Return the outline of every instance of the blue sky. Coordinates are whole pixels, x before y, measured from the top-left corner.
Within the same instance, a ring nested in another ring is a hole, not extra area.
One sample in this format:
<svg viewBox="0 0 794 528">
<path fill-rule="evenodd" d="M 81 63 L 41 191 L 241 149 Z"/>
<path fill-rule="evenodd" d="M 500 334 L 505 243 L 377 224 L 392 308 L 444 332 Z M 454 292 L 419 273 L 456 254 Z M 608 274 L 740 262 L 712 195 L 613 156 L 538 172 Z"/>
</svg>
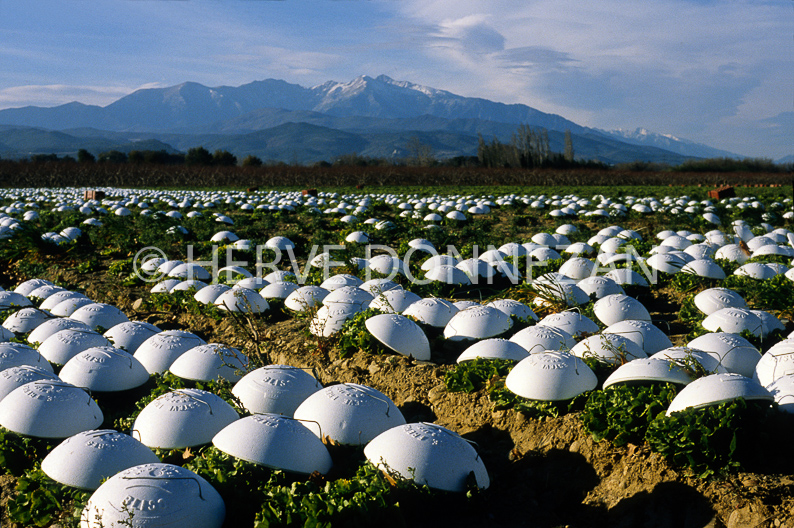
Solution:
<svg viewBox="0 0 794 528">
<path fill-rule="evenodd" d="M 604 0 L 588 3 L 576 0 L 0 0 L 0 108 L 57 105 L 75 100 L 103 106 L 139 88 L 172 86 L 190 80 L 209 86 L 242 84 L 271 77 L 311 87 L 329 80 L 348 81 L 360 75 L 380 75 L 501 102 L 527 104 L 545 112 L 557 113 L 582 125 L 606 129 L 643 127 L 746 155 L 777 158 L 794 153 L 794 1 L 732 0 Z"/>
</svg>

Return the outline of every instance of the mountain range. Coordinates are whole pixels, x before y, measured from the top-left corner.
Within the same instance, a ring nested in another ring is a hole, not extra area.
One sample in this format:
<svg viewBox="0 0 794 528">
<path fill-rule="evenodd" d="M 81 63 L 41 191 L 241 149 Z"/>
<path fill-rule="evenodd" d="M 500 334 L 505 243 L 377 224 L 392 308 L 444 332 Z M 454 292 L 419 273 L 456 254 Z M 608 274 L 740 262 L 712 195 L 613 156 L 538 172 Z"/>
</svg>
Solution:
<svg viewBox="0 0 794 528">
<path fill-rule="evenodd" d="M 691 158 L 741 156 L 687 140 L 638 129 L 634 131 L 608 131 L 584 127 L 558 115 L 545 113 L 524 104 L 508 104 L 470 97 L 382 76 L 374 78 L 363 75 L 347 83 L 329 82 L 309 88 L 272 78 L 239 86 L 206 87 L 193 81 L 170 87 L 138 90 L 104 107 L 73 102 L 50 108 L 32 106 L 0 110 L 0 158 L 19 158 L 41 153 L 72 154 L 82 147 L 95 154 L 110 150 L 152 150 L 183 151 L 201 145 L 209 150 L 226 149 L 241 158 L 252 154 L 264 160 L 310 163 L 354 153 L 363 156 L 400 159 L 410 155 L 408 144 L 418 138 L 438 159 L 477 155 L 478 136 L 508 142 L 521 124 L 548 130 L 551 151 L 563 151 L 565 131 L 570 131 L 576 158 L 614 163 L 641 161 L 676 164 Z"/>
</svg>

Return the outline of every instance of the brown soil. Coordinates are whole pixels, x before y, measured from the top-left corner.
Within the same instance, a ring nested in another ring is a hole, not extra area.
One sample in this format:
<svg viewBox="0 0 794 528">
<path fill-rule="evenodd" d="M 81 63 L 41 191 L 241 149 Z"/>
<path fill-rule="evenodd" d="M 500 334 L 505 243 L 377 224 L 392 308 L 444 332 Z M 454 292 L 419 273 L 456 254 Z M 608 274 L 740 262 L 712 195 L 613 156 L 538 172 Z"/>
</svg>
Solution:
<svg viewBox="0 0 794 528">
<path fill-rule="evenodd" d="M 491 478 L 491 488 L 478 499 L 477 511 L 461 510 L 446 512 L 443 523 L 466 526 L 597 527 L 774 527 L 794 527 L 794 475 L 740 473 L 724 480 L 703 481 L 679 471 L 645 446 L 630 445 L 618 448 L 605 441 L 596 443 L 584 429 L 576 413 L 554 418 L 533 419 L 512 410 L 495 410 L 484 391 L 472 394 L 446 392 L 442 379 L 449 365 L 415 361 L 398 355 L 370 355 L 361 351 L 342 359 L 330 342 L 310 337 L 305 330 L 306 320 L 296 319 L 242 321 L 242 325 L 227 317 L 219 321 L 205 316 L 135 311 L 133 301 L 145 295 L 143 289 L 120 289 L 102 273 L 81 276 L 60 270 L 52 278 L 85 290 L 89 297 L 121 307 L 132 320 L 146 320 L 165 329 L 182 328 L 199 334 L 209 342 L 223 342 L 253 355 L 259 351 L 264 361 L 312 368 L 322 383 L 353 382 L 369 385 L 387 394 L 403 412 L 407 421 L 432 421 L 456 431 L 477 444 Z M 0 510 L 13 490 L 14 478 L 0 476 Z M 658 313 L 665 318 L 665 302 L 660 300 Z M 783 446 L 791 439 L 780 439 Z"/>
</svg>

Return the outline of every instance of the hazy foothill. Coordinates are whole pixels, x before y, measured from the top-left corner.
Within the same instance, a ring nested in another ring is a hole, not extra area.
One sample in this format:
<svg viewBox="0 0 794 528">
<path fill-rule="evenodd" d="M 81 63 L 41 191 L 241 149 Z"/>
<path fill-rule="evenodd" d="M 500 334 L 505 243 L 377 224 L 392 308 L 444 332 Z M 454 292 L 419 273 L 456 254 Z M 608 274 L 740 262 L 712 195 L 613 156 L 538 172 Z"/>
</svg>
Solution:
<svg viewBox="0 0 794 528">
<path fill-rule="evenodd" d="M 251 155 L 265 161 L 294 164 L 331 163 L 346 156 L 399 162 L 411 159 L 422 162 L 477 156 L 482 142 L 507 144 L 528 137 L 522 126 L 538 134 L 545 131 L 544 141 L 549 152 L 560 153 L 579 161 L 593 161 L 610 165 L 637 162 L 677 165 L 696 158 L 741 158 L 736 154 L 683 139 L 639 129 L 632 131 L 606 131 L 579 125 L 559 115 L 545 113 L 525 105 L 500 103 L 482 99 L 459 96 L 449 92 L 383 76 L 375 78 L 363 76 L 346 83 L 329 82 L 309 89 L 272 78 L 236 87 L 223 86 L 211 88 L 190 82 L 171 87 L 139 90 L 102 108 L 76 102 L 52 108 L 29 107 L 0 110 L 0 157 L 7 159 L 27 158 L 39 154 L 76 157 L 77 150 L 84 149 L 96 157 L 109 152 L 149 151 L 186 154 L 190 148 L 202 147 L 210 152 L 229 151 L 240 161 Z"/>
</svg>

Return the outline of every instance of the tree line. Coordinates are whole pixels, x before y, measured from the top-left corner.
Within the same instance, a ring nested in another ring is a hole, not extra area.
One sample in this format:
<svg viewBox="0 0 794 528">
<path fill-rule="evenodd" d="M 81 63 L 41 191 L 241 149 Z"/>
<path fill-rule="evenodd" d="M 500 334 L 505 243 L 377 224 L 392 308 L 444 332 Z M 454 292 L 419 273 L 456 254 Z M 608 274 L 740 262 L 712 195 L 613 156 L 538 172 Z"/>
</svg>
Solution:
<svg viewBox="0 0 794 528">
<path fill-rule="evenodd" d="M 567 168 L 591 164 L 604 168 L 604 163 L 576 160 L 570 130 L 566 130 L 564 138 L 564 151 L 560 153 L 551 151 L 548 133 L 547 129 L 534 129 L 522 124 L 513 135 L 510 143 L 503 143 L 494 137 L 490 142 L 486 142 L 482 135 L 478 135 L 478 161 L 481 166 L 495 168 L 508 168 L 512 167 L 529 168 L 542 168 L 546 167 Z"/>
<path fill-rule="evenodd" d="M 509 142 L 502 142 L 495 137 L 489 141 L 478 135 L 477 156 L 458 156 L 440 160 L 434 156 L 432 147 L 417 137 L 410 138 L 406 146 L 408 156 L 400 159 L 362 156 L 357 153 L 344 154 L 330 161 L 314 162 L 313 167 L 381 167 L 396 166 L 419 167 L 460 167 L 509 169 L 513 168 L 528 169 L 554 168 L 559 169 L 590 169 L 641 172 L 709 172 L 794 173 L 794 163 L 776 164 L 773 160 L 765 158 L 716 158 L 688 160 L 678 165 L 641 161 L 611 165 L 595 160 L 576 159 L 571 132 L 565 131 L 563 152 L 553 152 L 550 147 L 548 130 L 540 128 L 534 129 L 526 125 L 520 125 Z M 44 163 L 51 162 L 89 164 L 114 164 L 210 167 L 224 167 L 301 166 L 298 162 L 270 161 L 266 162 L 254 155 L 248 155 L 240 161 L 235 155 L 225 150 L 216 150 L 212 153 L 202 146 L 191 148 L 185 153 L 162 150 L 132 150 L 126 153 L 118 150 L 111 150 L 95 155 L 85 149 L 79 149 L 76 158 L 68 155 L 59 158 L 56 154 L 34 154 L 21 162 Z"/>
<path fill-rule="evenodd" d="M 225 150 L 217 150 L 212 154 L 203 146 L 189 149 L 186 153 L 170 153 L 164 150 L 132 150 L 127 153 L 116 150 L 112 150 L 100 153 L 97 157 L 85 149 L 80 149 L 77 154 L 76 163 L 116 163 L 168 165 L 221 166 L 236 166 L 239 158 Z M 261 160 L 254 156 L 249 156 L 243 160 L 243 166 L 257 166 L 262 164 Z M 53 161 L 50 155 L 35 155 L 31 157 L 31 161 Z"/>
<path fill-rule="evenodd" d="M 35 163 L 52 162 L 71 162 L 83 164 L 103 163 L 116 164 L 186 165 L 193 166 L 236 166 L 239 158 L 225 150 L 216 150 L 213 154 L 203 147 L 190 148 L 187 153 L 171 153 L 164 150 L 132 150 L 127 153 L 116 150 L 105 151 L 96 156 L 85 149 L 79 149 L 76 158 L 68 155 L 59 158 L 56 154 L 35 154 L 29 157 L 28 161 Z M 242 166 L 259 166 L 263 164 L 262 160 L 255 156 L 248 156 L 242 161 Z"/>
<path fill-rule="evenodd" d="M 505 168 L 514 167 L 529 168 L 552 167 L 562 168 L 583 167 L 607 168 L 606 164 L 598 162 L 575 160 L 570 130 L 565 132 L 565 151 L 561 153 L 552 152 L 549 145 L 548 132 L 544 129 L 534 129 L 523 124 L 518 129 L 510 143 L 504 144 L 495 138 L 487 143 L 480 134 L 476 156 L 458 156 L 446 159 L 435 158 L 432 146 L 424 142 L 417 135 L 410 138 L 405 147 L 408 156 L 399 159 L 362 156 L 357 153 L 351 153 L 338 156 L 331 161 L 321 161 L 313 164 L 320 167 L 341 166 L 408 166 L 425 167 L 440 166 Z M 217 150 L 212 153 L 201 146 L 192 148 L 185 153 L 171 153 L 164 150 L 133 150 L 127 153 L 117 150 L 111 150 L 95 155 L 85 149 L 78 150 L 76 159 L 71 156 L 58 157 L 54 154 L 36 154 L 29 157 L 30 162 L 75 162 L 83 164 L 97 163 L 208 166 L 230 166 L 259 167 L 266 163 L 260 158 L 250 154 L 240 162 L 235 155 L 225 150 Z M 267 164 L 285 165 L 284 161 Z"/>
</svg>

